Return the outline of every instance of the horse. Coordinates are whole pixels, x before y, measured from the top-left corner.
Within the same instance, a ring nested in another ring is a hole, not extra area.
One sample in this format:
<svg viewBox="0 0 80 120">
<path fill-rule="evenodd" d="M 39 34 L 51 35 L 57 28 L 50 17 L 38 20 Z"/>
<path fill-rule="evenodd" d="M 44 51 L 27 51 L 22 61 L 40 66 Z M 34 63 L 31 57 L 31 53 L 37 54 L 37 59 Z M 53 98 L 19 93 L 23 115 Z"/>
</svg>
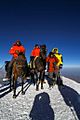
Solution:
<svg viewBox="0 0 80 120">
<path fill-rule="evenodd" d="M 36 84 L 35 82 L 36 86 L 36 90 L 38 91 L 39 89 L 39 85 L 41 81 L 41 89 L 43 89 L 43 85 L 45 73 L 46 61 L 46 45 L 41 45 L 40 48 L 40 56 L 34 58 L 35 69 L 34 67 L 31 71 L 31 77 L 33 80 L 34 82 L 35 80 L 35 76 L 36 78 Z M 34 66 L 34 65 L 33 64 L 33 66 Z"/>
<path fill-rule="evenodd" d="M 11 90 L 11 81 L 13 81 L 13 98 L 16 98 L 16 86 L 18 77 L 20 77 L 22 80 L 22 87 L 21 92 L 22 90 L 22 95 L 26 94 L 25 93 L 23 90 L 24 80 L 26 76 L 28 71 L 27 62 L 26 58 L 24 54 L 19 54 L 19 55 L 15 60 L 12 66 L 12 75 L 10 79 L 10 92 Z M 6 71 L 8 69 L 8 65 L 7 64 L 9 64 L 9 60 L 7 63 L 5 69 L 6 67 Z"/>
</svg>

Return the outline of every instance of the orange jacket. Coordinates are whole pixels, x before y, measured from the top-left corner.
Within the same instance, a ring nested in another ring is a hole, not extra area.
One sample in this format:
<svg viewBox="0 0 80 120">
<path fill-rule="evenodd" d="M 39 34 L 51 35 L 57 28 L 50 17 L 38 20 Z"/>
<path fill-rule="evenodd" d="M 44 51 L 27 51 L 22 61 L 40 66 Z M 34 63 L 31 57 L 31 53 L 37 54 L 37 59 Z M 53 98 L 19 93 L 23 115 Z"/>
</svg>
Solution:
<svg viewBox="0 0 80 120">
<path fill-rule="evenodd" d="M 20 46 L 14 45 L 14 47 L 13 45 L 9 51 L 10 54 L 13 55 L 14 58 L 17 58 L 18 56 L 19 55 L 15 52 L 18 51 L 24 53 L 25 53 L 25 49 L 22 45 Z"/>
<path fill-rule="evenodd" d="M 31 56 L 37 57 L 35 56 L 40 56 L 40 48 L 34 48 L 31 53 Z"/>
<path fill-rule="evenodd" d="M 46 59 L 46 61 L 48 64 L 48 72 L 54 72 L 55 70 L 55 63 L 59 62 L 58 61 L 58 59 L 53 57 L 54 58 L 52 58 L 48 56 Z"/>
</svg>

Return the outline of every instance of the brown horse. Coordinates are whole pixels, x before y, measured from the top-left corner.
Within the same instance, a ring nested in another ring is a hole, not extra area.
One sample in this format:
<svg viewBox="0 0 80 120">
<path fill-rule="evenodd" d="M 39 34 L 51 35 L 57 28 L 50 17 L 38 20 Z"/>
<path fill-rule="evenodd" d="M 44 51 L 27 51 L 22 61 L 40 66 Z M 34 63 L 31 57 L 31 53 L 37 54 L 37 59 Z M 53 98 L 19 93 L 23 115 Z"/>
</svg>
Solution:
<svg viewBox="0 0 80 120">
<path fill-rule="evenodd" d="M 39 90 L 39 85 L 41 81 L 41 89 L 43 89 L 43 85 L 45 73 L 46 59 L 46 45 L 41 45 L 40 48 L 40 56 L 38 57 L 36 57 L 34 64 L 35 62 L 35 68 L 34 68 L 30 71 L 33 71 L 31 73 L 31 77 L 34 83 L 36 77 L 36 90 Z M 33 77 L 36 76 L 35 78 Z"/>
<path fill-rule="evenodd" d="M 15 60 L 12 67 L 11 74 L 12 74 L 10 80 L 10 92 L 12 90 L 11 86 L 12 88 L 11 83 L 12 81 L 13 83 L 13 98 L 16 98 L 16 86 L 18 77 L 21 77 L 22 81 L 22 90 L 21 90 L 23 95 L 24 94 L 26 93 L 23 91 L 23 86 L 25 77 L 27 77 L 28 72 L 28 68 L 27 61 L 25 55 L 21 53 L 21 55 L 20 53 L 17 59 L 15 59 Z M 5 69 L 6 73 L 8 70 L 8 66 L 10 61 L 5 61 Z"/>
<path fill-rule="evenodd" d="M 22 81 L 22 90 L 21 90 L 23 95 L 24 94 L 26 93 L 23 91 L 23 86 L 25 77 L 27 74 L 27 69 L 28 71 L 27 66 L 27 62 L 25 56 L 22 54 L 21 56 L 20 54 L 13 64 L 12 73 L 13 86 L 13 90 L 14 94 L 13 92 L 13 98 L 16 98 L 16 85 L 18 77 L 21 77 Z"/>
</svg>

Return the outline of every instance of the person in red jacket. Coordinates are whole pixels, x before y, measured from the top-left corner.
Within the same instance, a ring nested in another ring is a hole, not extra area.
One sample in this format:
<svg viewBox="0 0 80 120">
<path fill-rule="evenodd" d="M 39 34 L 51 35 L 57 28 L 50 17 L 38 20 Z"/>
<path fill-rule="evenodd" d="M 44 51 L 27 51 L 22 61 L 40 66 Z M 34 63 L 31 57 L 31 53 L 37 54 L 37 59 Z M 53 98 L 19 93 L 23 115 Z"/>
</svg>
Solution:
<svg viewBox="0 0 80 120">
<path fill-rule="evenodd" d="M 31 53 L 31 56 L 35 57 L 40 55 L 40 49 L 38 44 L 36 44 Z"/>
<path fill-rule="evenodd" d="M 18 56 L 18 55 L 22 53 L 25 54 L 25 49 L 21 43 L 20 40 L 17 40 L 10 49 L 9 51 L 9 55 L 10 54 L 13 56 L 8 66 L 8 70 L 6 74 L 6 77 L 3 79 L 7 80 L 10 79 L 12 71 L 12 66 L 15 60 Z"/>
<path fill-rule="evenodd" d="M 33 63 L 34 65 L 33 61 L 34 63 L 34 58 L 40 56 L 40 48 L 38 44 L 35 44 L 35 46 L 31 52 L 30 59 L 31 64 L 31 68 L 33 68 Z"/>
<path fill-rule="evenodd" d="M 25 53 L 25 49 L 22 45 L 20 41 L 21 40 L 17 40 L 13 45 L 9 51 L 9 55 L 10 54 L 14 57 L 12 58 L 17 58 L 19 53 Z"/>
<path fill-rule="evenodd" d="M 50 52 L 47 58 L 46 57 L 46 61 L 48 66 L 48 74 L 49 82 L 48 80 L 49 86 L 49 87 L 53 86 L 53 80 L 55 83 L 55 73 L 56 65 L 58 62 L 58 60 L 52 52 Z"/>
</svg>

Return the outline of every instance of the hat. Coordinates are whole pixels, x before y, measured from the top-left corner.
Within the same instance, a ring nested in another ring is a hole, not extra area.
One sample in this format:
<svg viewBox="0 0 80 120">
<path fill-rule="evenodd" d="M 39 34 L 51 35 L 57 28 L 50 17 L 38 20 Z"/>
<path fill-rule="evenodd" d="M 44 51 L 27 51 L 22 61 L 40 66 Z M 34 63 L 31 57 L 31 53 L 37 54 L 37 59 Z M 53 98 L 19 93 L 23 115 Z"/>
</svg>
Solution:
<svg viewBox="0 0 80 120">
<path fill-rule="evenodd" d="M 58 48 L 54 48 L 53 47 L 52 52 L 55 52 L 55 50 L 57 54 L 58 52 Z"/>
<path fill-rule="evenodd" d="M 17 44 L 18 42 L 21 46 L 21 41 L 19 40 L 18 39 L 15 43 Z"/>
<path fill-rule="evenodd" d="M 35 44 L 35 47 L 40 46 L 37 44 Z"/>
</svg>

